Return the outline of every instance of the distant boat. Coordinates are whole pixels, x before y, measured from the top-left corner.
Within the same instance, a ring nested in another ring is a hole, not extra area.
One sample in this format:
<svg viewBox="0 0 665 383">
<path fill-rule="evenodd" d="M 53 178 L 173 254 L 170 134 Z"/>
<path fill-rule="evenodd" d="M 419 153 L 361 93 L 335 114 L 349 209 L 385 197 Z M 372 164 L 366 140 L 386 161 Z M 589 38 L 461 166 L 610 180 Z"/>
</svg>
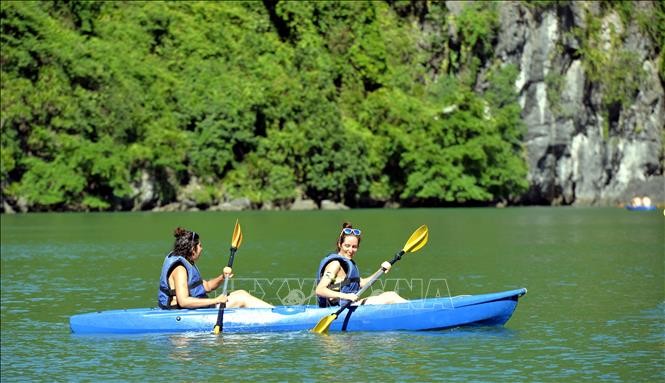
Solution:
<svg viewBox="0 0 665 383">
<path fill-rule="evenodd" d="M 626 209 L 633 211 L 647 211 L 656 210 L 656 206 L 650 205 L 652 206 L 638 206 L 628 205 L 627 204 Z"/>
</svg>

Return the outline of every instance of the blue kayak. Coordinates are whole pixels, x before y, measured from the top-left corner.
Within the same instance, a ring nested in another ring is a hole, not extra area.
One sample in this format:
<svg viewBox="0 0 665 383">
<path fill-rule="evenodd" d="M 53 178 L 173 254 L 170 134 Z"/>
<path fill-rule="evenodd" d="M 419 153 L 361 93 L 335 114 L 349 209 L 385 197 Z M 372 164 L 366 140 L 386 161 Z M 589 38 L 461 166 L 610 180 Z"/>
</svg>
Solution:
<svg viewBox="0 0 665 383">
<path fill-rule="evenodd" d="M 330 331 L 395 331 L 404 330 L 411 331 L 438 330 L 462 326 L 477 325 L 484 326 L 503 325 L 508 321 L 516 308 L 519 298 L 528 291 L 523 288 L 514 290 L 480 295 L 468 295 L 452 297 L 413 300 L 398 304 L 353 306 L 343 312 L 339 316 L 330 326 Z M 106 311 L 75 315 L 70 318 L 70 327 L 72 332 L 78 334 L 117 334 L 211 332 L 216 322 L 218 309 L 174 310 L 144 308 Z M 223 332 L 233 333 L 279 332 L 311 330 L 322 318 L 335 312 L 338 308 L 321 308 L 309 305 L 300 306 L 280 306 L 273 308 L 254 308 L 226 309 L 224 313 Z"/>
</svg>

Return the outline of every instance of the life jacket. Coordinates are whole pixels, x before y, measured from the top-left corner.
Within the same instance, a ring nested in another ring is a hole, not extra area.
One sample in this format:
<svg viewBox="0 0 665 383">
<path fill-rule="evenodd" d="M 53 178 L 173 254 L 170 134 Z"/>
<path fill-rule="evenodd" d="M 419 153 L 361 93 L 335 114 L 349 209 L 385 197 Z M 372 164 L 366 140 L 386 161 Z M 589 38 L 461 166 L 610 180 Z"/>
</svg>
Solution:
<svg viewBox="0 0 665 383">
<path fill-rule="evenodd" d="M 172 298 L 176 295 L 176 291 L 170 288 L 168 280 L 171 273 L 174 268 L 179 265 L 183 265 L 187 271 L 187 283 L 190 297 L 203 298 L 207 298 L 207 296 L 199 270 L 195 265 L 189 262 L 186 258 L 169 253 L 165 258 L 162 268 L 160 279 L 160 283 L 158 295 L 158 303 L 160 308 L 165 309 L 173 309 L 180 308 L 179 305 L 170 305 Z"/>
<path fill-rule="evenodd" d="M 320 281 L 326 266 L 331 262 L 336 260 L 340 262 L 340 264 L 346 275 L 345 279 L 339 283 L 332 283 L 327 287 L 332 290 L 344 293 L 357 293 L 360 289 L 360 272 L 354 261 L 347 258 L 336 253 L 331 253 L 320 262 L 316 278 L 316 286 Z M 349 300 L 331 299 L 317 296 L 317 302 L 320 307 L 325 307 L 342 305 L 346 304 Z"/>
</svg>

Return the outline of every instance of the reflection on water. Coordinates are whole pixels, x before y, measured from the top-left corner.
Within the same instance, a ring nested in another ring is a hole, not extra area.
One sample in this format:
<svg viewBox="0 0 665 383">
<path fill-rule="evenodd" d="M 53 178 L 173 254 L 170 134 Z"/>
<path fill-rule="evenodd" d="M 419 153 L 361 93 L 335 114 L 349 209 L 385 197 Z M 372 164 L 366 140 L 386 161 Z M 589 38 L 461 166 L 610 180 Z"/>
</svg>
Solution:
<svg viewBox="0 0 665 383">
<path fill-rule="evenodd" d="M 223 343 L 223 337 L 215 335 L 214 342 L 212 337 L 208 334 L 196 333 L 186 333 L 182 334 L 176 334 L 168 335 L 168 340 L 170 344 L 170 347 L 166 347 L 171 350 L 169 357 L 177 361 L 191 361 L 201 354 L 201 352 L 211 346 Z M 207 345 L 202 344 L 202 339 L 211 339 Z M 200 350 L 197 350 L 198 347 L 207 347 Z M 195 342 L 197 347 L 193 347 Z"/>
</svg>

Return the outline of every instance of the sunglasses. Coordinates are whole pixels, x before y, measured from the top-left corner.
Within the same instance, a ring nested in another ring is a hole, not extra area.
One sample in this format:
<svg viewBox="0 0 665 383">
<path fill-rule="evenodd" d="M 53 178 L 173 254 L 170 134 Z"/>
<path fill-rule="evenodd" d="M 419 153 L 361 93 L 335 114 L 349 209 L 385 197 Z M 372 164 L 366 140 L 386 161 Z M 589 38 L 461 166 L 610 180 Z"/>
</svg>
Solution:
<svg viewBox="0 0 665 383">
<path fill-rule="evenodd" d="M 347 235 L 353 235 L 358 236 L 361 234 L 361 230 L 352 228 L 344 228 L 341 233 Z"/>
</svg>

